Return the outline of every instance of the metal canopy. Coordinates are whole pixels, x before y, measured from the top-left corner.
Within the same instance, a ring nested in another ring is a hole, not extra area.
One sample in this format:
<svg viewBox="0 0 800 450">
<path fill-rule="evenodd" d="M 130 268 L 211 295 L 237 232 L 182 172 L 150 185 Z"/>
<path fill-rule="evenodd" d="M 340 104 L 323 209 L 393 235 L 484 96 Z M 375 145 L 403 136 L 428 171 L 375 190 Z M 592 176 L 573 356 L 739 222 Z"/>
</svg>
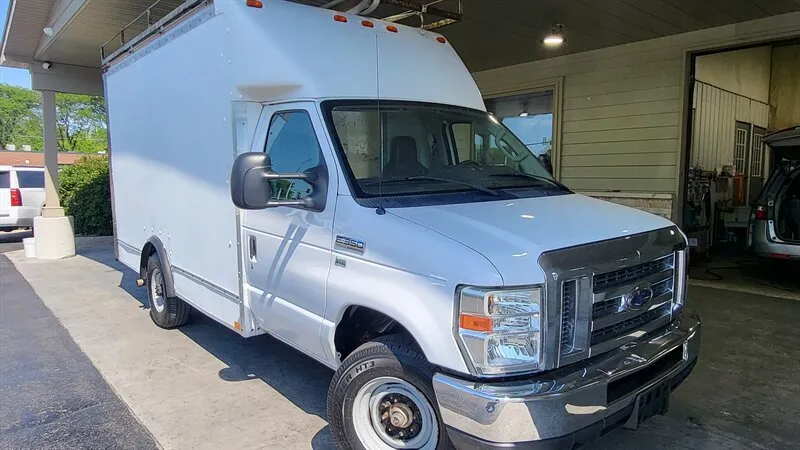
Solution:
<svg viewBox="0 0 800 450">
<path fill-rule="evenodd" d="M 472 71 L 476 71 L 644 40 L 776 15 L 800 10 L 800 0 L 650 0 L 646 1 L 616 0 L 463 0 L 463 17 L 437 29 L 450 40 Z M 100 46 L 152 5 L 155 0 L 11 0 L 3 44 L 4 66 L 26 67 L 35 60 L 96 68 L 100 66 Z M 408 3 L 427 4 L 434 8 L 457 13 L 458 0 L 409 0 L 402 2 L 386 0 L 369 15 L 376 17 L 395 16 L 411 12 Z M 565 44 L 559 49 L 545 49 L 540 41 L 556 24 L 564 24 Z M 156 19 L 181 4 L 183 0 L 162 0 L 152 11 Z M 421 21 L 416 13 L 399 19 L 402 23 L 417 26 Z M 341 1 L 335 8 L 342 10 L 353 7 L 357 0 Z M 320 6 L 331 0 L 296 0 L 301 3 Z M 422 17 L 427 22 L 449 18 L 428 14 Z M 52 27 L 52 37 L 42 32 L 45 27 Z"/>
</svg>

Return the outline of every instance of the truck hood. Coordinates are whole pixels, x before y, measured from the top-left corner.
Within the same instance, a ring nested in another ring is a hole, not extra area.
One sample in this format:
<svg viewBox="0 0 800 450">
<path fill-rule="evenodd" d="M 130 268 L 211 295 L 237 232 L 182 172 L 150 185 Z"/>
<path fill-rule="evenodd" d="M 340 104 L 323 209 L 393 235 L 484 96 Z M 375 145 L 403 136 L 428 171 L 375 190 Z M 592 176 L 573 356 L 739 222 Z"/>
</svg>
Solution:
<svg viewBox="0 0 800 450">
<path fill-rule="evenodd" d="M 643 211 L 577 194 L 568 195 L 473 203 L 390 209 L 391 213 L 456 240 L 482 254 L 498 269 L 505 285 L 518 285 L 542 283 L 544 275 L 537 262 L 540 255 L 548 251 L 640 233 L 674 225 L 669 220 Z"/>
</svg>

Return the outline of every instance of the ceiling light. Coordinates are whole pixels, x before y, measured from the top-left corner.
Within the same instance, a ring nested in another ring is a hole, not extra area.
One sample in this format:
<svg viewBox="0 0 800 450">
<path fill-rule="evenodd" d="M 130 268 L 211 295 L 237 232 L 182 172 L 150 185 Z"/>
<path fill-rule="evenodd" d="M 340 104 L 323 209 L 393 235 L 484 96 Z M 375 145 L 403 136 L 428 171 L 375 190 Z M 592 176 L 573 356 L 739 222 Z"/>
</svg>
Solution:
<svg viewBox="0 0 800 450">
<path fill-rule="evenodd" d="M 563 36 L 563 24 L 558 24 L 553 27 L 551 34 L 547 35 L 543 40 L 543 44 L 547 47 L 557 47 L 563 44 L 565 40 Z"/>
<path fill-rule="evenodd" d="M 43 28 L 43 33 L 48 36 L 53 36 L 54 32 L 54 30 L 52 27 L 48 26 Z"/>
</svg>

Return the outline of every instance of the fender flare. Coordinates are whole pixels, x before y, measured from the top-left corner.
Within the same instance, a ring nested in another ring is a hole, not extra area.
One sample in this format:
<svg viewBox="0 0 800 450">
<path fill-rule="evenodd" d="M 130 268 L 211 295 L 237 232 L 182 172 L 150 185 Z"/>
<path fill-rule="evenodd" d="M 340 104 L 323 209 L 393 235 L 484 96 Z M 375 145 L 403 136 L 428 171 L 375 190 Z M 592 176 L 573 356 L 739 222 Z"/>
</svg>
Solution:
<svg viewBox="0 0 800 450">
<path fill-rule="evenodd" d="M 172 267 L 166 250 L 161 240 L 157 236 L 153 236 L 148 239 L 143 247 L 140 258 L 140 268 L 139 273 L 140 279 L 144 280 L 147 275 L 147 262 L 151 253 L 156 253 L 162 265 L 162 274 L 165 285 L 167 297 L 176 297 Z"/>
</svg>

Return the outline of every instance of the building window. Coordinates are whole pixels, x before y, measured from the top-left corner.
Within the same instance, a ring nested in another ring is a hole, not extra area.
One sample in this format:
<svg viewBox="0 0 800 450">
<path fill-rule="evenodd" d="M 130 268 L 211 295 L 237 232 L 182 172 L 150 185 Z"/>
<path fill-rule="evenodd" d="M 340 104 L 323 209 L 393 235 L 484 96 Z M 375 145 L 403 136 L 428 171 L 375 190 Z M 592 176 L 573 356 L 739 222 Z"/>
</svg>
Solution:
<svg viewBox="0 0 800 450">
<path fill-rule="evenodd" d="M 486 101 L 487 109 L 503 122 L 525 145 L 552 174 L 553 172 L 553 156 L 552 152 L 554 121 L 553 115 L 554 107 L 554 90 L 546 90 L 529 94 L 490 99 Z"/>
<path fill-rule="evenodd" d="M 746 174 L 746 160 L 748 145 L 748 137 L 750 125 L 738 122 L 736 124 L 734 145 L 733 162 L 737 174 Z"/>
<path fill-rule="evenodd" d="M 751 156 L 751 168 L 750 175 L 756 177 L 762 177 L 764 155 L 762 138 L 765 134 L 758 129 L 755 129 L 753 133 Z"/>
</svg>

